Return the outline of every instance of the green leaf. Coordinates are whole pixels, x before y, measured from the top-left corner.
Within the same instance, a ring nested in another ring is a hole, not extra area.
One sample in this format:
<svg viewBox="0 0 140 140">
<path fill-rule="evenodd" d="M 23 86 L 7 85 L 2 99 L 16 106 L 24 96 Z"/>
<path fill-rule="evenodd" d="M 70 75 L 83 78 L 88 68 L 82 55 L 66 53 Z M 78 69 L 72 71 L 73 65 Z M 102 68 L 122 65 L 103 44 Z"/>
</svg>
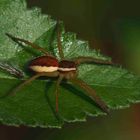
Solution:
<svg viewBox="0 0 140 140">
<path fill-rule="evenodd" d="M 9 96 L 0 99 L 0 117 L 1 123 L 9 125 L 21 125 L 47 127 L 61 127 L 64 122 L 85 121 L 86 116 L 96 116 L 104 114 L 94 103 L 89 97 L 87 97 L 81 89 L 70 83 L 62 83 L 61 85 L 59 99 L 59 117 L 55 113 L 55 97 L 54 93 L 55 87 L 55 80 L 51 79 L 39 79 L 34 81 L 29 85 L 24 88 L 20 91 L 14 96 Z M 36 43 L 50 51 L 52 51 L 59 59 L 57 46 L 56 35 L 54 32 L 56 21 L 52 20 L 50 16 L 41 14 L 40 10 L 36 8 L 27 11 L 26 2 L 23 0 L 0 0 L 0 29 L 1 33 L 0 36 L 0 61 L 5 62 L 5 61 L 13 65 L 14 67 L 19 68 L 25 72 L 25 79 L 31 75 L 27 71 L 27 63 L 32 59 L 37 56 L 41 55 L 41 53 L 36 51 L 29 47 L 23 47 L 14 42 L 5 35 L 5 33 L 10 33 L 13 35 Z M 83 64 L 78 68 L 79 73 L 79 77 L 87 83 L 96 90 L 97 94 L 106 102 L 110 109 L 119 109 L 123 108 L 128 107 L 130 103 L 135 103 L 140 102 L 140 78 L 121 68 L 114 67 L 110 66 L 101 66 L 93 64 Z M 90 50 L 87 42 L 76 39 L 76 35 L 72 33 L 66 33 L 63 28 L 62 37 L 62 43 L 64 54 L 67 59 L 77 56 L 92 56 L 96 58 L 104 59 L 108 60 L 109 58 L 102 55 L 98 52 L 94 50 Z M 0 71 L 0 95 L 2 96 L 9 92 L 22 81 Z"/>
</svg>

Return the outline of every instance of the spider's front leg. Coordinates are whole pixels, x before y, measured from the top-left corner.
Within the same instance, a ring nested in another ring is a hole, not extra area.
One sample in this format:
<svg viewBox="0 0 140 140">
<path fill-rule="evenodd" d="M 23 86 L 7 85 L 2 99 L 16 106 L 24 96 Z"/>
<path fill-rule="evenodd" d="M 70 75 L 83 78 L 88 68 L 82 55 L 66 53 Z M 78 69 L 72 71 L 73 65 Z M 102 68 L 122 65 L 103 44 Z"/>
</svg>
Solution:
<svg viewBox="0 0 140 140">
<path fill-rule="evenodd" d="M 57 31 L 57 44 L 59 55 L 62 61 L 63 58 L 64 60 L 64 55 L 61 43 L 61 32 L 60 25 L 60 21 L 57 21 L 56 27 Z"/>
<path fill-rule="evenodd" d="M 93 100 L 94 100 L 97 105 L 105 112 L 108 114 L 109 114 L 109 110 L 105 102 L 96 94 L 95 90 L 94 90 L 83 81 L 79 79 L 75 78 L 74 79 L 70 79 L 70 81 L 74 84 L 79 86 L 86 91 L 86 92 L 92 99 Z"/>
<path fill-rule="evenodd" d="M 79 86 L 86 91 L 86 92 L 95 102 L 104 112 L 108 113 L 109 111 L 107 106 L 103 100 L 102 102 L 102 99 L 98 96 L 94 90 L 83 81 L 77 78 L 78 71 L 77 70 L 77 66 L 75 62 L 73 61 L 65 60 L 63 60 L 59 62 L 59 66 L 58 70 L 62 75 L 63 73 L 64 78 L 68 80 L 74 84 L 74 85 L 78 85 Z"/>
<path fill-rule="evenodd" d="M 55 93 L 56 105 L 56 111 L 58 114 L 58 107 L 59 109 L 58 104 L 58 98 L 59 90 L 59 86 L 64 77 L 62 76 L 64 75 L 60 75 L 56 83 Z"/>
<path fill-rule="evenodd" d="M 103 65 L 113 65 L 115 64 L 111 61 L 98 59 L 93 57 L 90 57 L 86 56 L 88 57 L 80 56 L 78 57 L 76 57 L 72 59 L 77 65 L 80 65 L 82 63 L 93 63 Z"/>
</svg>

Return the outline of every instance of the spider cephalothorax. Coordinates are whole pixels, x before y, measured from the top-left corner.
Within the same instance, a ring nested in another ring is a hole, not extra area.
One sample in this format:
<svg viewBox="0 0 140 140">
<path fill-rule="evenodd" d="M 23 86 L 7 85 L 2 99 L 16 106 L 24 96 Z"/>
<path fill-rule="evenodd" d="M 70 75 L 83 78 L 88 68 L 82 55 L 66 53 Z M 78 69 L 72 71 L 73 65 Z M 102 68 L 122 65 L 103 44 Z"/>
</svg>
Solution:
<svg viewBox="0 0 140 140">
<path fill-rule="evenodd" d="M 111 65 L 112 63 L 111 61 L 107 61 L 98 59 L 91 57 L 84 57 L 84 56 L 73 58 L 70 60 L 65 59 L 64 56 L 61 45 L 61 33 L 59 29 L 58 23 L 57 26 L 57 37 L 58 45 L 59 55 L 61 59 L 59 62 L 58 59 L 52 55 L 44 49 L 26 40 L 15 37 L 9 34 L 5 34 L 9 37 L 16 42 L 23 42 L 28 45 L 44 53 L 46 55 L 38 57 L 34 59 L 30 62 L 29 67 L 31 70 L 35 72 L 35 75 L 34 75 L 30 78 L 22 83 L 11 92 L 12 96 L 14 94 L 24 86 L 37 78 L 41 76 L 52 77 L 57 77 L 58 79 L 56 83 L 55 96 L 56 94 L 56 112 L 58 112 L 58 92 L 59 86 L 62 80 L 64 79 L 68 80 L 75 85 L 77 85 L 81 87 L 85 92 L 86 90 L 87 95 L 91 97 L 95 102 L 104 112 L 108 113 L 108 108 L 104 101 L 98 96 L 94 90 L 83 81 L 81 79 L 77 78 L 78 73 L 77 71 L 77 67 L 82 63 L 91 63 L 104 64 Z"/>
<path fill-rule="evenodd" d="M 77 67 L 74 61 L 64 60 L 63 60 L 59 62 L 59 65 L 58 70 L 61 75 L 64 75 L 62 76 L 66 79 L 71 79 L 77 76 Z"/>
<path fill-rule="evenodd" d="M 65 72 L 76 71 L 77 67 L 74 61 L 64 60 L 63 60 L 59 62 L 59 66 L 58 70 L 61 72 Z"/>
</svg>

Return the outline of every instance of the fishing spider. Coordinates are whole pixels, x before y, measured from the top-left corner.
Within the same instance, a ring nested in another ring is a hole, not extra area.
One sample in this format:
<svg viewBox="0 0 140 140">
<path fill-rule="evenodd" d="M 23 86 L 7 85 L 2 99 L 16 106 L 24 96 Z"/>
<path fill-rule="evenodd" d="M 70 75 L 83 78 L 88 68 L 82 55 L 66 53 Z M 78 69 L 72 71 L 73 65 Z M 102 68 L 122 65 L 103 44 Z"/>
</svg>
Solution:
<svg viewBox="0 0 140 140">
<path fill-rule="evenodd" d="M 43 48 L 35 44 L 23 39 L 15 37 L 7 33 L 5 34 L 9 37 L 14 41 L 18 43 L 22 42 L 43 53 L 45 54 L 42 56 L 40 56 L 31 61 L 29 65 L 29 69 L 36 73 L 34 75 L 22 83 L 20 84 L 14 89 L 12 91 L 10 94 L 13 95 L 22 88 L 26 85 L 30 83 L 37 78 L 42 76 L 51 77 L 56 77 L 58 78 L 56 84 L 55 92 L 56 106 L 56 112 L 58 112 L 58 94 L 59 86 L 62 80 L 64 79 L 69 81 L 75 85 L 77 85 L 81 87 L 91 98 L 97 105 L 99 107 L 105 112 L 108 113 L 109 111 L 108 107 L 107 106 L 103 100 L 96 94 L 95 90 L 94 90 L 83 81 L 81 79 L 77 78 L 78 73 L 77 68 L 80 64 L 85 63 L 89 63 L 104 64 L 111 65 L 112 63 L 111 61 L 107 61 L 98 59 L 91 57 L 86 56 L 88 57 L 81 56 L 73 58 L 70 60 L 65 59 L 64 56 L 61 44 L 61 33 L 59 25 L 59 23 L 56 24 L 57 34 L 57 45 L 59 53 L 59 55 L 61 59 L 60 61 L 54 56 L 48 52 Z"/>
</svg>

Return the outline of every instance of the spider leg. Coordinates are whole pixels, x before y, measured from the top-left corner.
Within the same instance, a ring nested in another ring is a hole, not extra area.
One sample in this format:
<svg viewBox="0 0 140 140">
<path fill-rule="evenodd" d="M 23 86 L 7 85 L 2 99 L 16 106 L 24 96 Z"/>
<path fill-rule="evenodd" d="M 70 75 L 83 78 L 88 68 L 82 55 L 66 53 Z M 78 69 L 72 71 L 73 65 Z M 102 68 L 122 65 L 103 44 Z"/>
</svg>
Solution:
<svg viewBox="0 0 140 140">
<path fill-rule="evenodd" d="M 81 57 L 77 57 L 73 58 L 74 62 L 78 65 L 80 65 L 82 63 L 94 63 L 104 65 L 114 65 L 112 61 L 104 60 L 99 59 L 91 57 L 85 57 L 79 56 Z"/>
<path fill-rule="evenodd" d="M 57 26 L 56 24 L 57 32 L 57 45 L 59 53 L 60 58 L 63 59 L 64 59 L 64 54 L 62 49 L 61 38 L 61 33 L 60 24 L 58 20 L 57 22 Z"/>
<path fill-rule="evenodd" d="M 107 106 L 103 100 L 96 94 L 95 90 L 94 90 L 83 81 L 79 79 L 75 78 L 76 79 L 71 79 L 70 81 L 75 84 L 80 86 L 80 87 L 86 91 L 86 92 L 95 102 L 102 110 L 108 114 L 109 112 L 109 110 Z"/>
<path fill-rule="evenodd" d="M 14 76 L 18 78 L 23 78 L 23 72 L 19 70 L 16 68 L 15 68 L 12 66 L 6 63 L 1 63 L 0 61 L 0 69 L 9 73 Z"/>
<path fill-rule="evenodd" d="M 58 112 L 58 98 L 59 90 L 59 86 L 62 80 L 63 80 L 63 76 L 60 75 L 56 83 L 55 93 L 56 105 L 56 112 Z"/>
<path fill-rule="evenodd" d="M 22 83 L 20 84 L 7 95 L 14 95 L 26 85 L 30 83 L 37 78 L 41 76 L 46 76 L 46 73 L 39 73 L 35 75 L 26 80 Z"/>
<path fill-rule="evenodd" d="M 39 50 L 40 51 L 46 55 L 51 55 L 43 48 L 42 48 L 39 46 L 26 40 L 19 38 L 15 37 L 8 33 L 5 34 L 14 41 L 18 43 L 22 42 L 30 46 L 35 49 Z"/>
</svg>

